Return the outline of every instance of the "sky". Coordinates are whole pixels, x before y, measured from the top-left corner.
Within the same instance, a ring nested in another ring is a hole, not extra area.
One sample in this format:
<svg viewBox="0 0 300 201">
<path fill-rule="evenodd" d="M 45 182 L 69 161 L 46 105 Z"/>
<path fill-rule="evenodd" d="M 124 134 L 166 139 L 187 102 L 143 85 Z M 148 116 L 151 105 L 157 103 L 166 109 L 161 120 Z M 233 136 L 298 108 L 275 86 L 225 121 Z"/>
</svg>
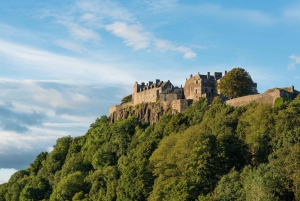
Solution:
<svg viewBox="0 0 300 201">
<path fill-rule="evenodd" d="M 176 0 L 128 0 L 124 1 L 96 0 L 53 0 L 49 1 L 31 0 L 0 0 L 0 183 L 6 182 L 15 171 L 27 168 L 39 153 L 43 151 L 51 152 L 53 146 L 58 138 L 69 135 L 74 137 L 84 135 L 95 119 L 108 114 L 109 107 L 120 103 L 122 97 L 131 94 L 134 82 L 145 82 L 157 79 L 169 80 L 176 86 L 184 85 L 185 80 L 190 74 L 228 71 L 236 67 L 244 68 L 258 85 L 258 90 L 261 94 L 268 89 L 276 87 L 288 87 L 292 85 L 300 91 L 300 2 L 276 0 L 264 1 L 254 0 L 250 1 Z"/>
</svg>

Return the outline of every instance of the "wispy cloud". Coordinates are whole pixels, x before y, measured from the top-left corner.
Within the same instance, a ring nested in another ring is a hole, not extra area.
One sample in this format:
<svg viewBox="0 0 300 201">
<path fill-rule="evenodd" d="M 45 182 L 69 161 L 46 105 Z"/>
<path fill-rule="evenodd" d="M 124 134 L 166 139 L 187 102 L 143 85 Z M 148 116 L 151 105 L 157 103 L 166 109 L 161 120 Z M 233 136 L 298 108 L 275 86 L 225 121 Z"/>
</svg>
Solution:
<svg viewBox="0 0 300 201">
<path fill-rule="evenodd" d="M 187 8 L 191 11 L 193 11 L 198 14 L 203 14 L 212 16 L 224 19 L 227 19 L 240 21 L 257 24 L 258 25 L 267 25 L 275 23 L 276 19 L 273 17 L 262 11 L 258 10 L 245 9 L 237 8 L 226 8 L 222 6 L 219 4 L 201 4 L 203 5 L 196 6 L 192 8 Z"/>
<path fill-rule="evenodd" d="M 178 0 L 146 0 L 146 2 L 149 6 L 149 10 L 151 11 L 158 12 L 166 12 L 174 10 L 178 7 Z"/>
<path fill-rule="evenodd" d="M 111 84 L 118 80 L 118 83 L 132 83 L 133 81 L 130 72 L 126 72 L 126 69 L 122 68 L 117 64 L 113 64 L 102 62 L 102 64 L 97 64 L 99 63 L 78 59 L 80 58 L 59 55 L 54 53 L 26 46 L 4 41 L 0 39 L 0 54 L 4 55 L 6 59 L 8 59 L 17 63 L 18 68 L 28 69 L 27 73 L 34 72 L 35 76 L 40 76 L 41 79 L 55 79 L 70 80 L 70 79 L 82 81 L 95 81 L 108 84 Z"/>
<path fill-rule="evenodd" d="M 60 23 L 64 25 L 68 28 L 70 34 L 74 39 L 83 41 L 87 42 L 90 41 L 94 43 L 98 43 L 101 39 L 100 35 L 93 30 L 88 28 L 83 27 L 75 23 L 62 21 Z"/>
<path fill-rule="evenodd" d="M 287 69 L 290 70 L 295 70 L 297 65 L 300 64 L 300 56 L 294 55 L 294 54 L 289 57 L 292 61 L 293 60 L 289 65 Z"/>
<path fill-rule="evenodd" d="M 283 10 L 283 16 L 289 20 L 300 20 L 300 4 L 295 4 L 297 5 L 293 5 L 292 7 L 289 7 Z"/>
<path fill-rule="evenodd" d="M 95 18 L 97 15 L 99 20 L 100 19 L 104 21 L 113 20 L 121 20 L 127 22 L 134 22 L 135 18 L 133 14 L 129 11 L 123 7 L 118 4 L 117 2 L 113 2 L 108 0 L 81 0 L 76 3 L 76 7 L 82 12 L 89 13 L 93 14 Z"/>
<path fill-rule="evenodd" d="M 181 46 L 176 46 L 170 42 L 165 40 L 157 39 L 155 41 L 155 45 L 157 48 L 158 49 L 162 51 L 167 51 L 167 50 L 179 52 L 184 53 L 184 58 L 187 59 L 191 59 L 196 57 L 197 55 L 196 53 L 192 51 L 189 47 Z"/>
<path fill-rule="evenodd" d="M 82 52 L 86 51 L 86 48 L 77 43 L 71 41 L 59 39 L 60 40 L 56 40 L 55 43 L 56 44 L 61 47 L 68 50 L 75 52 Z"/>
<path fill-rule="evenodd" d="M 126 23 L 122 22 L 115 22 L 115 23 L 107 25 L 106 30 L 119 37 L 124 39 L 124 43 L 128 46 L 132 46 L 134 50 L 144 49 L 148 47 L 150 42 L 149 38 L 150 34 L 144 31 L 141 25 L 127 25 Z"/>
</svg>

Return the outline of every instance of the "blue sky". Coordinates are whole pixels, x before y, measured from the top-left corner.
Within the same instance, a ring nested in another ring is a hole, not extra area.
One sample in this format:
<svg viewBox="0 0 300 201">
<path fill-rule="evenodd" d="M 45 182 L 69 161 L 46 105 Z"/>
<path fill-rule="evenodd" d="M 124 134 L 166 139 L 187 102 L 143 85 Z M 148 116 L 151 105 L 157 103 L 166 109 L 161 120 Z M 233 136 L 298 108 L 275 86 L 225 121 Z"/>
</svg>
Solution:
<svg viewBox="0 0 300 201">
<path fill-rule="evenodd" d="M 75 136 L 84 135 L 90 125 L 98 117 L 108 114 L 109 106 L 119 103 L 122 97 L 132 92 L 133 83 L 158 79 L 169 80 L 175 85 L 184 85 L 185 78 L 191 74 L 230 70 L 235 67 L 241 67 L 247 70 L 258 85 L 258 89 L 261 93 L 270 88 L 293 86 L 300 90 L 300 1 L 238 1 L 144 0 L 111 1 L 107 0 L 55 0 L 47 1 L 29 0 L 25 1 L 21 0 L 10 1 L 0 0 L 0 162 L 0 183 L 5 182 L 14 171 L 28 167 L 40 151 L 50 151 L 57 138 L 68 135 Z"/>
</svg>

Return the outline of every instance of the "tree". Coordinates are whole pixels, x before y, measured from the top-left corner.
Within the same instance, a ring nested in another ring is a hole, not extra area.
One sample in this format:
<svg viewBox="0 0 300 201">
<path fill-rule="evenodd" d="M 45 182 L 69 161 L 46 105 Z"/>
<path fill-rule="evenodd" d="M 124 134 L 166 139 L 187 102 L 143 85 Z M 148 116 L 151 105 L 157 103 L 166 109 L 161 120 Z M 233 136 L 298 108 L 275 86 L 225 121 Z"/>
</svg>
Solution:
<svg viewBox="0 0 300 201">
<path fill-rule="evenodd" d="M 127 103 L 132 101 L 132 94 L 129 95 L 125 97 L 121 100 L 122 104 Z"/>
<path fill-rule="evenodd" d="M 223 77 L 218 85 L 218 89 L 220 89 L 222 95 L 223 95 L 231 99 L 251 94 L 252 92 L 252 86 L 253 82 L 251 77 L 249 73 L 242 68 L 234 68 L 230 71 Z"/>
</svg>

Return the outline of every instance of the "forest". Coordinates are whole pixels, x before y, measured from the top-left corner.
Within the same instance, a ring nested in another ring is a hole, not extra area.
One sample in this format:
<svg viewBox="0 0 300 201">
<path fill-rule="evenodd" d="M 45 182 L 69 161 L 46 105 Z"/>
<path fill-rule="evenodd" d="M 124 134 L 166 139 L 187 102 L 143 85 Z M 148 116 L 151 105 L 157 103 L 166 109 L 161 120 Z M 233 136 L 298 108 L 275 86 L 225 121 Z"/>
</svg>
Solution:
<svg viewBox="0 0 300 201">
<path fill-rule="evenodd" d="M 48 200 L 52 201 L 79 200 L 91 201 L 95 200 L 114 201 L 180 201 L 255 200 L 300 200 L 300 95 L 293 100 L 286 101 L 274 106 L 252 102 L 247 105 L 236 108 L 223 104 L 217 96 L 210 105 L 203 97 L 184 112 L 173 115 L 169 113 L 163 115 L 155 125 L 141 124 L 135 116 L 109 123 L 109 117 L 105 116 L 96 119 L 85 135 L 77 137 L 66 136 L 58 139 L 51 153 L 44 152 L 40 153 L 27 169 L 19 171 L 12 175 L 8 183 L 0 185 L 0 201 L 11 201 Z"/>
</svg>

